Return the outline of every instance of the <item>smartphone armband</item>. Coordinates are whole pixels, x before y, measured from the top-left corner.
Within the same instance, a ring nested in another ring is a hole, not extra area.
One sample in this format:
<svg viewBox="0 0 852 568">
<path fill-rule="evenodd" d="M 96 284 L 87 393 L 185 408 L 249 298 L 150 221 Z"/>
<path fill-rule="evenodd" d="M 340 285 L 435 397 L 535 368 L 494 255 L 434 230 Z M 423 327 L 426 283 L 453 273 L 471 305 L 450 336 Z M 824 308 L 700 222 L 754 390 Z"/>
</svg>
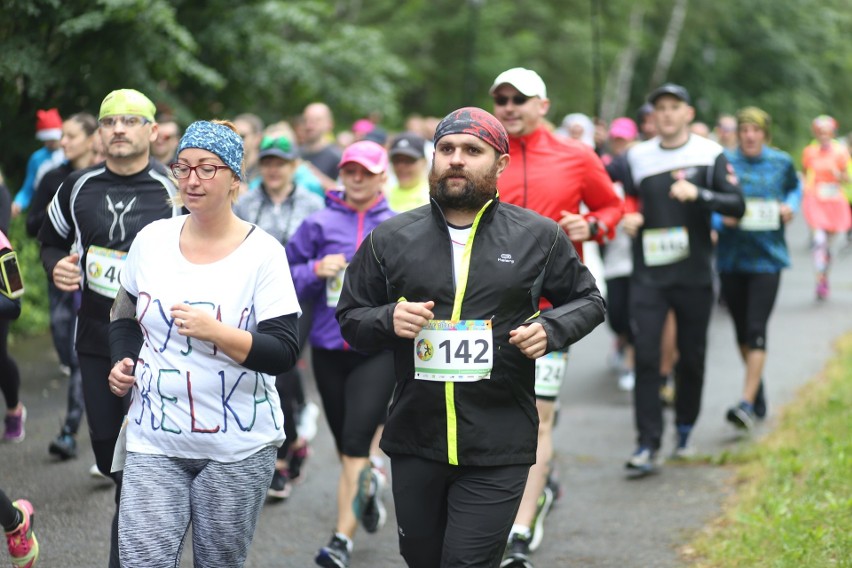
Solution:
<svg viewBox="0 0 852 568">
<path fill-rule="evenodd" d="M 21 272 L 18 263 L 16 251 L 8 251 L 0 257 L 0 293 L 12 299 L 20 298 L 24 293 L 24 286 Z"/>
</svg>

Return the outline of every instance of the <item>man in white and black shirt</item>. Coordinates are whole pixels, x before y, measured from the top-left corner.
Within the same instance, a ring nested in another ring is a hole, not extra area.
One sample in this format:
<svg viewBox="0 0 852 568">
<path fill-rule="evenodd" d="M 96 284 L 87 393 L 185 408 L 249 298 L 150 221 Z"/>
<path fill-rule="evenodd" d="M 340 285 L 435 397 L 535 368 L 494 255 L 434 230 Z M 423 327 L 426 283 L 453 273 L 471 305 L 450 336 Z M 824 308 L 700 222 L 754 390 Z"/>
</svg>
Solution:
<svg viewBox="0 0 852 568">
<path fill-rule="evenodd" d="M 154 119 L 155 105 L 143 94 L 130 88 L 112 91 L 102 102 L 99 115 L 99 132 L 106 154 L 106 162 L 71 173 L 59 188 L 48 208 L 47 215 L 38 235 L 43 265 L 58 289 L 67 292 L 82 291 L 78 315 L 75 343 L 81 371 L 86 415 L 98 470 L 105 475 L 111 475 L 116 483 L 116 504 L 120 498 L 121 474 L 111 472 L 114 449 L 126 409 L 124 400 L 110 392 L 107 379 L 113 364 L 110 359 L 108 338 L 109 312 L 119 286 L 118 275 L 127 252 L 137 233 L 152 221 L 179 215 L 180 207 L 170 202 L 177 192 L 163 165 L 150 156 L 150 145 L 158 136 L 158 127 Z M 119 567 L 116 517 L 113 527 L 109 567 Z"/>
<path fill-rule="evenodd" d="M 631 325 L 636 338 L 636 381 L 634 399 L 635 421 L 638 432 L 637 449 L 625 466 L 632 475 L 645 475 L 655 470 L 663 429 L 662 403 L 658 394 L 664 378 L 660 374 L 660 339 L 667 312 L 672 309 L 676 316 L 679 357 L 675 372 L 677 389 L 676 412 L 677 441 L 674 456 L 682 457 L 689 451 L 688 440 L 699 414 L 704 377 L 706 338 L 713 301 L 711 257 L 713 246 L 711 239 L 711 213 L 716 212 L 733 217 L 742 217 L 746 205 L 732 169 L 718 143 L 690 134 L 689 126 L 695 114 L 688 91 L 679 85 L 665 84 L 652 92 L 647 99 L 654 107 L 658 136 L 629 149 L 627 157 L 630 174 L 625 181 L 626 204 L 623 226 L 633 238 L 634 271 L 632 276 L 630 298 Z"/>
</svg>

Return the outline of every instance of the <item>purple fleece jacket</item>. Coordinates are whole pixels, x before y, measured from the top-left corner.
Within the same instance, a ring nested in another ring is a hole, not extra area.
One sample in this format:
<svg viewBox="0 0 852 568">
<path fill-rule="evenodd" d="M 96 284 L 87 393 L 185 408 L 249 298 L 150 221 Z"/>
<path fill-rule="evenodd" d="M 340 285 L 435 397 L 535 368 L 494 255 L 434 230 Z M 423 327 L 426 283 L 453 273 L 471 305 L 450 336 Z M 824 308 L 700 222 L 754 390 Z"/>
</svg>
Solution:
<svg viewBox="0 0 852 568">
<path fill-rule="evenodd" d="M 325 209 L 316 212 L 305 219 L 287 244 L 286 251 L 299 301 L 304 305 L 313 304 L 313 323 L 309 338 L 311 345 L 316 348 L 341 350 L 350 348 L 343 339 L 335 315 L 335 308 L 327 305 L 326 294 L 326 280 L 318 277 L 315 272 L 315 265 L 325 256 L 331 254 L 343 254 L 348 262 L 366 236 L 382 222 L 394 216 L 383 195 L 367 210 L 360 212 L 355 210 L 343 200 L 343 192 L 338 189 L 327 192 Z"/>
</svg>

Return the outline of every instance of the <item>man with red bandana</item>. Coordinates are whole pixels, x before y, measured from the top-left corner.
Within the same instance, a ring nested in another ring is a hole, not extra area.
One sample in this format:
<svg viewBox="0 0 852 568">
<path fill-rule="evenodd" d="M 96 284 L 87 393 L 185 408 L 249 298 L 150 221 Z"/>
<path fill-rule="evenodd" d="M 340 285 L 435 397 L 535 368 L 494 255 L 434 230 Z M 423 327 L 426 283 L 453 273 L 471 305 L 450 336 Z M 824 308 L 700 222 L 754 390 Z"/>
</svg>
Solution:
<svg viewBox="0 0 852 568">
<path fill-rule="evenodd" d="M 439 123 L 434 136 L 435 154 L 429 177 L 431 204 L 410 210 L 380 224 L 366 238 L 349 264 L 336 313 L 343 336 L 355 350 L 394 349 L 397 382 L 380 446 L 390 456 L 400 551 L 409 568 L 464 567 L 495 568 L 500 562 L 536 453 L 537 422 L 534 391 L 535 360 L 578 341 L 604 320 L 604 303 L 588 269 L 582 264 L 565 232 L 553 221 L 528 210 L 499 201 L 497 181 L 509 162 L 507 133 L 495 117 L 479 108 L 462 108 L 451 113 Z M 554 308 L 538 312 L 538 299 L 547 296 Z"/>
<path fill-rule="evenodd" d="M 622 204 L 601 161 L 594 151 L 579 141 L 560 138 L 549 132 L 544 120 L 550 106 L 544 82 L 535 71 L 518 67 L 503 72 L 495 80 L 490 90 L 494 103 L 494 114 L 503 125 L 509 136 L 510 163 L 498 180 L 498 188 L 501 201 L 528 208 L 554 220 L 564 229 L 582 259 L 582 243 L 591 239 L 600 242 L 606 237 L 612 237 L 622 214 Z M 537 548 L 543 536 L 543 521 L 553 501 L 558 495 L 558 488 L 548 481 L 552 452 L 552 432 L 557 397 L 565 371 L 566 353 L 553 353 L 537 362 L 536 399 L 540 422 L 536 464 L 531 468 L 523 499 L 509 542 L 506 558 L 501 566 L 532 567 L 527 554 Z M 588 209 L 587 213 L 580 214 L 581 202 Z"/>
</svg>

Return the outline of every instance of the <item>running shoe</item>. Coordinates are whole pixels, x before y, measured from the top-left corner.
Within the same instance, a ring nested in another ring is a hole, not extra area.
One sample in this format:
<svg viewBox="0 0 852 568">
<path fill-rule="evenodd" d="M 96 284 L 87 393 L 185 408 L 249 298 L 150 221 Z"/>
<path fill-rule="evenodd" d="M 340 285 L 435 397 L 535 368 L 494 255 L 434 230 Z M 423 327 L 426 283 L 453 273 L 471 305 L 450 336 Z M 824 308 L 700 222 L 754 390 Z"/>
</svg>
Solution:
<svg viewBox="0 0 852 568">
<path fill-rule="evenodd" d="M 509 539 L 504 558 L 500 565 L 500 568 L 534 568 L 529 558 L 530 552 L 530 537 L 517 533 L 511 533 Z"/>
<path fill-rule="evenodd" d="M 816 299 L 820 301 L 826 300 L 829 295 L 829 286 L 827 277 L 824 275 L 820 276 L 816 286 Z"/>
<path fill-rule="evenodd" d="M 753 406 L 745 401 L 741 401 L 738 405 L 729 409 L 726 415 L 727 421 L 729 422 L 739 429 L 750 431 L 752 430 L 754 426 L 755 414 Z"/>
<path fill-rule="evenodd" d="M 755 417 L 761 420 L 765 418 L 767 411 L 767 405 L 765 396 L 764 381 L 761 379 L 758 390 L 756 394 L 753 406 Z"/>
<path fill-rule="evenodd" d="M 16 443 L 19 443 L 23 441 L 25 437 L 25 424 L 27 416 L 26 407 L 22 407 L 20 414 L 14 415 L 7 412 L 6 416 L 4 420 L 5 424 L 5 429 L 3 437 L 4 441 Z"/>
<path fill-rule="evenodd" d="M 315 436 L 317 432 L 317 421 L 319 414 L 319 407 L 314 403 L 309 401 L 300 409 L 297 426 L 297 430 L 299 437 L 303 438 L 307 441 L 311 441 Z"/>
<path fill-rule="evenodd" d="M 555 500 L 555 496 L 553 491 L 550 487 L 546 485 L 538 500 L 536 513 L 532 524 L 531 535 L 529 542 L 529 551 L 533 552 L 537 550 L 543 540 L 544 530 L 544 522 Z"/>
<path fill-rule="evenodd" d="M 266 495 L 277 500 L 285 500 L 290 496 L 291 490 L 291 485 L 288 478 L 287 470 L 283 468 L 276 468 Z"/>
<path fill-rule="evenodd" d="M 291 451 L 288 460 L 288 470 L 289 478 L 292 483 L 301 483 L 304 479 L 304 462 L 310 454 L 310 450 L 307 441 L 304 445 Z"/>
<path fill-rule="evenodd" d="M 635 384 L 635 373 L 632 371 L 625 371 L 620 374 L 618 381 L 618 386 L 620 390 L 627 392 L 633 391 Z"/>
<path fill-rule="evenodd" d="M 34 516 L 34 510 L 32 505 L 29 501 L 23 499 L 14 501 L 13 505 L 21 512 L 23 520 L 15 530 L 6 533 L 7 544 L 13 567 L 20 568 L 30 568 L 35 565 L 39 554 L 39 546 L 33 530 Z"/>
<path fill-rule="evenodd" d="M 325 568 L 348 568 L 350 564 L 350 551 L 347 542 L 342 538 L 334 534 L 327 545 L 320 548 L 315 558 L 316 564 Z"/>
<path fill-rule="evenodd" d="M 647 447 L 640 446 L 632 455 L 626 463 L 625 467 L 631 477 L 643 477 L 655 473 L 658 467 L 656 452 Z"/>
<path fill-rule="evenodd" d="M 97 464 L 93 464 L 89 469 L 89 474 L 92 478 L 100 480 L 110 480 L 110 478 L 102 473 L 98 468 Z"/>
<path fill-rule="evenodd" d="M 387 514 L 382 495 L 386 482 L 386 477 L 378 468 L 368 465 L 361 472 L 359 476 L 359 488 L 353 503 L 353 509 L 357 518 L 368 533 L 375 533 L 384 526 Z"/>
<path fill-rule="evenodd" d="M 49 453 L 63 460 L 71 459 L 77 457 L 77 446 L 75 438 L 69 433 L 63 432 L 58 435 L 56 439 L 51 442 L 49 446 Z"/>
<path fill-rule="evenodd" d="M 676 459 L 683 459 L 691 457 L 695 455 L 694 448 L 689 443 L 690 436 L 693 429 L 693 425 L 678 424 L 676 427 L 676 439 L 675 448 L 673 452 L 672 457 Z"/>
<path fill-rule="evenodd" d="M 547 478 L 546 484 L 550 489 L 554 497 L 553 502 L 554 504 L 560 500 L 562 496 L 562 488 L 560 483 L 558 479 L 558 474 L 557 470 L 553 467 L 551 467 Z"/>
</svg>

